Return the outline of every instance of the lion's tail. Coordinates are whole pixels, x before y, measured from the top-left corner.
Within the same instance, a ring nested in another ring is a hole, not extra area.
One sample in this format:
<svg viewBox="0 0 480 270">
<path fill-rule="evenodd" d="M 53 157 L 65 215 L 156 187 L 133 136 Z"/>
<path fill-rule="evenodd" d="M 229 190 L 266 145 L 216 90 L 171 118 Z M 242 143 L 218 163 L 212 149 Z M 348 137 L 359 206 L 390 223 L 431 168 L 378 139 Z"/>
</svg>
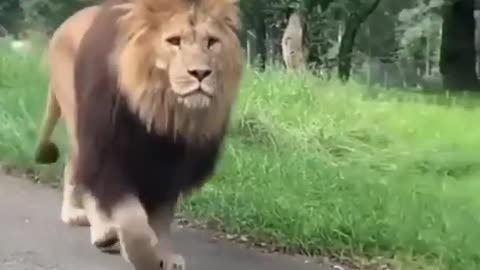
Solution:
<svg viewBox="0 0 480 270">
<path fill-rule="evenodd" d="M 57 145 L 51 141 L 51 137 L 55 128 L 56 124 L 61 116 L 61 110 L 58 102 L 56 98 L 51 84 L 50 83 L 48 94 L 46 107 L 40 129 L 35 155 L 35 161 L 40 164 L 48 164 L 56 162 L 58 159 L 60 154 Z"/>
</svg>

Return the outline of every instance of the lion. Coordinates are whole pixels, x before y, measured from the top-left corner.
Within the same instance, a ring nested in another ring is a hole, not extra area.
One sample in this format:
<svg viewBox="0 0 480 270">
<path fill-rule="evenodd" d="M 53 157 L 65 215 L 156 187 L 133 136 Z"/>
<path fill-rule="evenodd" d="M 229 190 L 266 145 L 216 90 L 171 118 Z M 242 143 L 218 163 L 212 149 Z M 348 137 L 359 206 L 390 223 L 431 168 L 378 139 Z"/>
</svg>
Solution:
<svg viewBox="0 0 480 270">
<path fill-rule="evenodd" d="M 78 11 L 64 22 L 53 35 L 49 47 L 50 81 L 47 102 L 36 149 L 36 162 L 43 164 L 57 162 L 60 150 L 50 139 L 56 124 L 61 116 L 66 123 L 69 144 L 64 176 L 63 200 L 61 217 L 63 222 L 72 225 L 89 225 L 91 243 L 100 248 L 108 247 L 119 241 L 122 257 L 138 270 L 163 269 L 185 269 L 185 261 L 182 255 L 175 252 L 170 228 L 179 198 L 203 186 L 213 175 L 220 158 L 232 111 L 240 86 L 244 62 L 238 34 L 240 27 L 237 0 L 107 0 L 101 4 Z"/>
</svg>

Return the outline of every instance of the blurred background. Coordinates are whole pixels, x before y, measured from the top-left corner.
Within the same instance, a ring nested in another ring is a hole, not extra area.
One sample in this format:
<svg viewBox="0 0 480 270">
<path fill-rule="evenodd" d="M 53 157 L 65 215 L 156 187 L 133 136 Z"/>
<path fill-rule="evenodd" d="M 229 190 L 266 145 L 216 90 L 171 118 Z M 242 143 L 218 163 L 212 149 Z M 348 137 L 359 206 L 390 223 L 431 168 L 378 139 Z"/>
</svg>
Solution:
<svg viewBox="0 0 480 270">
<path fill-rule="evenodd" d="M 477 75 L 480 63 L 476 53 L 480 46 L 480 23 L 479 16 L 480 0 L 404 0 L 400 1 L 386 0 L 240 0 L 244 27 L 241 35 L 242 43 L 249 61 L 261 68 L 267 64 L 289 65 L 293 69 L 303 64 L 320 76 L 328 78 L 335 76 L 343 80 L 353 79 L 369 84 L 378 84 L 384 87 L 435 89 L 445 86 L 450 89 L 478 89 Z M 24 39 L 38 39 L 50 34 L 65 18 L 81 7 L 99 2 L 94 0 L 2 0 L 0 4 L 0 34 L 3 38 Z"/>
</svg>

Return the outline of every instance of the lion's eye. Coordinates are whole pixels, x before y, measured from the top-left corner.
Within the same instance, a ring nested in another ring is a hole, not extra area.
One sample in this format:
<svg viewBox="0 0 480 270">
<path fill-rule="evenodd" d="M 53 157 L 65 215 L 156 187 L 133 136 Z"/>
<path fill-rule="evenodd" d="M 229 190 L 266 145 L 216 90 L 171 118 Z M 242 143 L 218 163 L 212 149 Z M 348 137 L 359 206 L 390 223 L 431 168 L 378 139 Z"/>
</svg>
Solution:
<svg viewBox="0 0 480 270">
<path fill-rule="evenodd" d="M 181 42 L 181 38 L 179 36 L 175 36 L 173 37 L 167 38 L 167 42 L 174 46 L 180 46 Z"/>
<path fill-rule="evenodd" d="M 218 39 L 213 37 L 209 37 L 208 40 L 208 48 L 210 48 L 214 45 L 220 41 Z"/>
</svg>

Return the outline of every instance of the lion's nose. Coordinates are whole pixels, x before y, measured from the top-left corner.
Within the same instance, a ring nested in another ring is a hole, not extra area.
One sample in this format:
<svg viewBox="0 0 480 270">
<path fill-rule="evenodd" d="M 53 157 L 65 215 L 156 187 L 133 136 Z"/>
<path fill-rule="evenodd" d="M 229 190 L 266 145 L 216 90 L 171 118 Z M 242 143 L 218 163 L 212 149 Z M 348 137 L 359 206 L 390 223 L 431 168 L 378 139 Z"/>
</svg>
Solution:
<svg viewBox="0 0 480 270">
<path fill-rule="evenodd" d="M 212 70 L 210 69 L 191 69 L 187 71 L 189 72 L 188 73 L 199 80 L 200 81 L 201 81 L 205 78 L 209 76 L 212 72 Z"/>
</svg>

